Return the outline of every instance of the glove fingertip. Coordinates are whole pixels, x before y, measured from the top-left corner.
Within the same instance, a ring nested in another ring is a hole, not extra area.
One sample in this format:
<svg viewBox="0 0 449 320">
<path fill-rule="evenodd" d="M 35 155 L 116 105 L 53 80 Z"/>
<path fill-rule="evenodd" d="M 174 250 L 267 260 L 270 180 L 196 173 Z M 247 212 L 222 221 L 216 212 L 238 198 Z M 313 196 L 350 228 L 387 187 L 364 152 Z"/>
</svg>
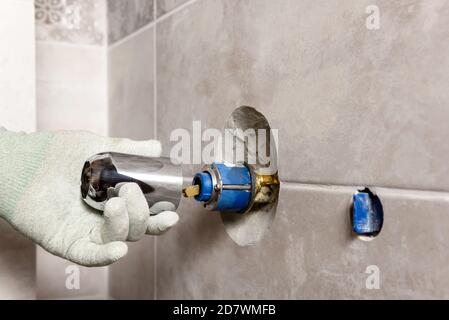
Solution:
<svg viewBox="0 0 449 320">
<path fill-rule="evenodd" d="M 161 202 L 157 202 L 151 206 L 150 210 L 150 214 L 152 215 L 156 215 L 163 212 L 168 211 L 173 211 L 177 208 L 176 207 L 173 203 L 166 201 L 159 201 Z"/>
<path fill-rule="evenodd" d="M 128 251 L 128 247 L 127 244 L 121 241 L 113 241 L 115 242 L 111 242 L 104 245 L 105 257 L 108 263 L 106 264 L 110 264 L 120 259 L 126 255 Z"/>
<path fill-rule="evenodd" d="M 155 216 L 150 217 L 148 226 L 147 231 L 148 234 L 157 235 L 159 235 L 167 231 L 172 227 L 177 224 L 178 220 L 179 222 L 179 217 L 177 213 L 173 211 L 165 211 Z"/>
<path fill-rule="evenodd" d="M 166 226 L 169 227 L 176 225 L 179 220 L 179 216 L 176 212 L 172 211 L 166 211 L 162 213 L 164 216 L 163 222 L 164 221 Z"/>
</svg>

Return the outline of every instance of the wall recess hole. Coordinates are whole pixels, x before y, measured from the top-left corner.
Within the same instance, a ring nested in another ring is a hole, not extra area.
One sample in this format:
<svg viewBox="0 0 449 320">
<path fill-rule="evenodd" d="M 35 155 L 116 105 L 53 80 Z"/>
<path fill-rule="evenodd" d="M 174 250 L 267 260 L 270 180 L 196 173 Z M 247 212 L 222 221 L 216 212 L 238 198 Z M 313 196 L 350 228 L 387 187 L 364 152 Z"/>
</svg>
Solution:
<svg viewBox="0 0 449 320">
<path fill-rule="evenodd" d="M 371 241 L 380 234 L 383 224 L 384 216 L 383 207 L 380 198 L 369 188 L 366 187 L 353 194 L 350 212 L 351 230 L 354 236 L 359 239 L 365 241 Z"/>
<path fill-rule="evenodd" d="M 227 121 L 224 129 L 234 133 L 236 143 L 234 147 L 234 155 L 237 148 L 243 148 L 245 155 L 245 162 L 252 158 L 258 161 L 251 165 L 256 175 L 262 175 L 266 178 L 278 177 L 277 158 L 278 154 L 276 145 L 277 139 L 274 137 L 269 124 L 265 116 L 254 108 L 246 106 L 242 106 L 234 110 L 230 117 Z M 260 241 L 266 233 L 273 221 L 275 216 L 280 188 L 279 184 L 275 184 L 268 187 L 262 187 L 259 192 L 255 196 L 250 210 L 242 214 L 236 213 L 221 213 L 221 217 L 226 231 L 232 240 L 240 246 L 247 246 L 252 245 Z M 250 130 L 255 130 L 251 136 L 257 137 L 257 144 L 248 144 L 245 138 L 240 137 L 242 132 L 248 133 L 252 131 Z M 225 161 L 232 163 L 236 162 L 232 154 L 225 154 Z M 268 161 L 259 162 L 259 159 L 268 159 Z M 262 135 L 266 138 L 262 139 Z"/>
</svg>

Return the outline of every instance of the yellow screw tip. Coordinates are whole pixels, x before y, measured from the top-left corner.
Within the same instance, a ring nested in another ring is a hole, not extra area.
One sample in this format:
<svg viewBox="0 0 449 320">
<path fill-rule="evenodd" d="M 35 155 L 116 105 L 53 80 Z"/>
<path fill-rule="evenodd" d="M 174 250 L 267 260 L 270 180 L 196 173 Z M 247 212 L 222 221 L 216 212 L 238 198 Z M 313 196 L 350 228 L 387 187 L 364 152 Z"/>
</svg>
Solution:
<svg viewBox="0 0 449 320">
<path fill-rule="evenodd" d="M 200 191 L 200 189 L 199 185 L 194 185 L 187 187 L 183 189 L 183 196 L 186 197 L 190 198 L 199 195 Z"/>
</svg>

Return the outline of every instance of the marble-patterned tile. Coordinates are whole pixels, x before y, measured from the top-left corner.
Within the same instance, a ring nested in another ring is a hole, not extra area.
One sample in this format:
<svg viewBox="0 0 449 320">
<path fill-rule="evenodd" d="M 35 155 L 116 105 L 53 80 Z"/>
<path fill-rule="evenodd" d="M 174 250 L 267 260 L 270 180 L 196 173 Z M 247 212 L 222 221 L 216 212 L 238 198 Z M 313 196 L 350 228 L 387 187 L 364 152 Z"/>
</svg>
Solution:
<svg viewBox="0 0 449 320">
<path fill-rule="evenodd" d="M 228 237 L 218 214 L 205 211 L 197 203 L 183 202 L 179 209 L 181 218 L 178 226 L 158 239 L 157 264 L 157 296 L 161 299 L 383 299 L 447 299 L 449 295 L 449 268 L 448 231 L 449 198 L 447 194 L 431 193 L 413 194 L 402 191 L 379 189 L 378 193 L 383 203 L 385 214 L 384 226 L 379 236 L 369 243 L 353 238 L 350 233 L 349 211 L 353 189 L 294 184 L 282 184 L 279 205 L 273 224 L 262 241 L 252 246 L 239 247 Z M 369 276 L 366 272 L 369 266 L 378 267 L 379 289 L 369 289 L 366 284 Z"/>
<path fill-rule="evenodd" d="M 109 44 L 113 43 L 129 35 L 153 21 L 154 17 L 154 0 L 107 0 L 108 32 L 108 40 Z"/>
<path fill-rule="evenodd" d="M 192 120 L 201 120 L 204 128 L 223 128 L 224 119 L 239 105 L 252 105 L 266 114 L 273 128 L 279 129 L 280 175 L 283 180 L 326 184 L 365 185 L 449 191 L 449 164 L 447 160 L 449 149 L 446 139 L 449 134 L 449 110 L 446 104 L 449 98 L 449 60 L 448 25 L 449 3 L 445 1 L 420 2 L 412 1 L 377 1 L 380 12 L 380 30 L 369 30 L 366 26 L 368 0 L 332 1 L 325 2 L 286 0 L 275 1 L 199 0 L 159 23 L 157 28 L 158 76 L 158 135 L 167 149 L 169 136 L 174 128 L 192 129 Z"/>
<path fill-rule="evenodd" d="M 35 0 L 36 39 L 40 40 L 92 45 L 105 45 L 107 24 L 106 13 L 106 0 Z"/>
<path fill-rule="evenodd" d="M 187 2 L 189 0 L 156 0 L 157 2 L 157 17 L 160 17 L 176 8 L 181 5 Z"/>
<path fill-rule="evenodd" d="M 113 136 L 130 138 L 140 140 L 152 138 L 154 131 L 154 110 L 153 106 L 154 102 L 154 52 L 153 29 L 150 28 L 112 47 L 108 51 L 108 84 L 109 106 L 109 133 Z"/>
</svg>

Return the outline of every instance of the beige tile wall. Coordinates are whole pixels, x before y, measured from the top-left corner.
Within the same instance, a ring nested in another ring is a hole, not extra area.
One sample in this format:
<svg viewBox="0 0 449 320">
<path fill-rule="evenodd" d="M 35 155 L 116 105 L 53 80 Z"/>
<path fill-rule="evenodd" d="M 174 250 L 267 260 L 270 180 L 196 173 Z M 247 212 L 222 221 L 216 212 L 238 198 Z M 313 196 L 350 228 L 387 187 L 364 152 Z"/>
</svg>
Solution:
<svg viewBox="0 0 449 320">
<path fill-rule="evenodd" d="M 190 0 L 156 0 L 157 2 L 157 17 L 161 17 L 166 14 L 171 12 L 171 11 L 188 2 Z"/>
<path fill-rule="evenodd" d="M 108 72 L 109 112 L 109 132 L 111 136 L 125 137 L 139 140 L 148 139 L 154 136 L 154 112 L 153 108 L 154 98 L 154 48 L 154 32 L 153 28 L 146 28 L 130 38 L 108 48 Z"/>
<path fill-rule="evenodd" d="M 381 18 L 379 30 L 367 30 L 366 25 L 368 1 L 279 1 L 197 0 L 173 14 L 163 17 L 157 24 L 157 110 L 158 136 L 169 151 L 168 135 L 175 128 L 192 129 L 192 120 L 201 120 L 204 127 L 221 128 L 225 119 L 236 106 L 252 105 L 264 113 L 274 128 L 279 128 L 280 174 L 284 182 L 276 218 L 270 231 L 262 242 L 252 247 L 238 247 L 227 237 L 219 216 L 202 211 L 198 205 L 184 203 L 179 210 L 181 219 L 178 227 L 157 241 L 157 298 L 448 298 L 447 282 L 449 197 L 447 123 L 449 119 L 448 98 L 449 72 L 447 3 L 443 1 L 377 1 Z M 360 184 L 387 188 L 378 189 L 386 211 L 384 229 L 375 241 L 367 243 L 351 239 L 348 216 L 351 195 Z M 376 265 L 380 268 L 381 289 L 369 291 L 365 285 L 368 265 Z"/>
<path fill-rule="evenodd" d="M 47 42 L 37 41 L 37 97 L 38 109 L 37 118 L 38 130 L 86 130 L 104 135 L 108 133 L 107 67 L 106 48 L 98 46 L 81 46 L 69 45 L 53 42 Z"/>
<path fill-rule="evenodd" d="M 198 204 L 184 203 L 180 208 L 181 220 L 177 228 L 158 240 L 157 295 L 159 299 L 383 299 L 447 299 L 449 295 L 448 287 L 449 271 L 446 266 L 449 259 L 447 240 L 449 202 L 445 193 L 415 193 L 387 190 L 378 190 L 386 213 L 384 227 L 378 238 L 371 242 L 364 242 L 353 238 L 350 233 L 349 222 L 349 210 L 352 188 L 303 185 L 294 183 L 283 183 L 276 218 L 267 236 L 259 244 L 248 247 L 238 247 L 227 235 L 219 216 L 203 210 Z M 368 290 L 365 285 L 368 276 L 365 272 L 369 265 L 377 265 L 380 270 L 380 290 Z"/>
<path fill-rule="evenodd" d="M 440 178 L 448 175 L 449 167 L 446 157 L 449 153 L 449 146 L 444 140 L 449 134 L 447 103 L 449 98 L 447 69 L 449 71 L 447 20 L 443 18 L 449 9 L 444 1 L 419 2 L 401 1 L 378 1 L 381 12 L 381 29 L 373 31 L 365 28 L 365 8 L 371 1 L 326 1 L 319 4 L 315 1 L 204 1 L 200 0 L 158 24 L 158 121 L 170 119 L 171 126 L 161 126 L 159 132 L 163 138 L 175 127 L 191 128 L 192 120 L 201 119 L 205 127 L 221 128 L 224 118 L 238 105 L 252 105 L 265 113 L 274 128 L 280 128 L 280 175 L 284 180 L 314 183 L 354 185 L 374 185 L 392 187 L 449 191 L 449 180 Z"/>
<path fill-rule="evenodd" d="M 117 298 L 448 298 L 448 222 L 449 188 L 447 156 L 449 152 L 445 137 L 449 134 L 446 123 L 449 118 L 447 89 L 449 69 L 447 16 L 449 5 L 443 1 L 378 1 L 381 21 L 379 30 L 368 30 L 365 25 L 367 17 L 366 8 L 371 2 L 367 1 L 219 0 L 172 1 L 158 0 L 155 5 L 157 21 L 108 48 L 109 129 L 113 134 L 142 139 L 153 137 L 154 120 L 158 139 L 162 140 L 167 155 L 170 149 L 169 134 L 175 128 L 191 129 L 192 121 L 201 120 L 204 127 L 222 128 L 225 117 L 238 105 L 251 105 L 264 112 L 273 127 L 280 130 L 280 172 L 283 182 L 278 210 L 272 228 L 261 242 L 251 247 L 238 247 L 227 235 L 218 215 L 204 211 L 198 204 L 184 202 L 180 205 L 180 225 L 156 240 L 150 237 L 131 246 L 129 256 L 109 269 L 109 294 Z M 368 243 L 355 240 L 349 234 L 349 206 L 352 193 L 362 185 L 375 185 L 385 206 L 385 227 L 378 238 Z M 377 265 L 380 271 L 380 290 L 366 289 L 366 267 Z"/>
<path fill-rule="evenodd" d="M 144 27 L 154 20 L 154 0 L 107 0 L 108 39 L 109 45 L 127 36 Z"/>
</svg>

